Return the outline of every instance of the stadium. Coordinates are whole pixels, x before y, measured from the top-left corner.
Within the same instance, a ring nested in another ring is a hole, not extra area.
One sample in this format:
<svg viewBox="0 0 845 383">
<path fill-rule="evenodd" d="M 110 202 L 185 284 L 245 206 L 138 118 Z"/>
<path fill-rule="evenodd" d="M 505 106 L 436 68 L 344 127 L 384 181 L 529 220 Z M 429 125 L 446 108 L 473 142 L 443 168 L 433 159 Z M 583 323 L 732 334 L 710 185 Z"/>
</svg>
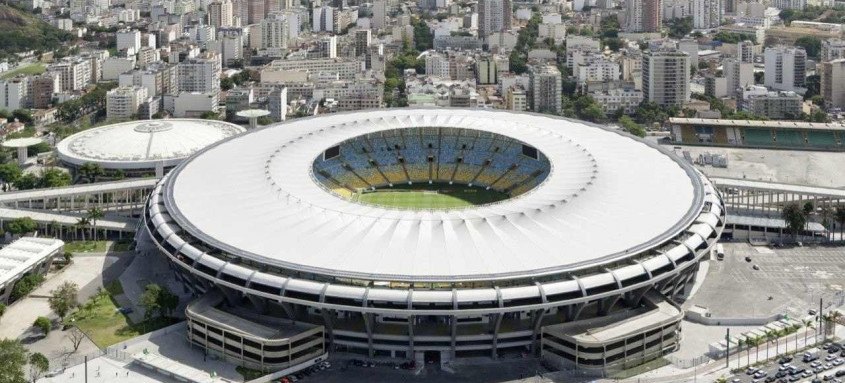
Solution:
<svg viewBox="0 0 845 383">
<path fill-rule="evenodd" d="M 684 313 L 675 302 L 691 289 L 700 261 L 720 237 L 726 219 L 722 199 L 711 183 L 690 165 L 654 144 L 608 128 L 546 115 L 461 109 L 399 109 L 350 112 L 302 119 L 254 130 L 209 146 L 176 167 L 156 187 L 148 201 L 138 238 L 139 248 L 165 255 L 185 287 L 209 304 L 188 306 L 190 342 L 256 369 L 282 368 L 326 349 L 433 363 L 480 356 L 495 358 L 510 354 L 535 355 L 558 367 L 601 371 L 632 366 L 675 350 L 680 334 L 679 323 Z M 283 326 L 305 326 L 288 344 L 265 349 L 261 342 Z"/>
<path fill-rule="evenodd" d="M 162 175 L 166 171 L 176 166 L 183 160 L 204 147 L 220 140 L 242 133 L 245 129 L 239 126 L 221 121 L 190 119 L 171 119 L 165 120 L 146 121 L 142 120 L 111 124 L 90 129 L 71 135 L 57 144 L 56 149 L 59 160 L 66 166 L 72 169 L 76 169 L 87 163 L 94 163 L 107 170 L 119 170 L 129 175 Z"/>
</svg>

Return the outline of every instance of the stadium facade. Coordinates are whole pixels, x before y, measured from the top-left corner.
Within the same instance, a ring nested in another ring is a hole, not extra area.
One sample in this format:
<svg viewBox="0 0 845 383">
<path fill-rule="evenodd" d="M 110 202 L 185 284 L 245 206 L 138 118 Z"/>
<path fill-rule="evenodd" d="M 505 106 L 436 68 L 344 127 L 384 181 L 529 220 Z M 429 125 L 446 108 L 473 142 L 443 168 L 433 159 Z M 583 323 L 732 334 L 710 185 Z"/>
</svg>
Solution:
<svg viewBox="0 0 845 383">
<path fill-rule="evenodd" d="M 496 358 L 506 353 L 533 353 L 560 367 L 605 370 L 630 366 L 676 349 L 682 312 L 673 301 L 690 290 L 702 259 L 707 256 L 724 228 L 725 212 L 720 194 L 702 174 L 658 145 L 606 128 L 546 115 L 459 109 L 399 109 L 350 112 L 297 120 L 257 130 L 211 145 L 170 172 L 152 192 L 138 236 L 139 248 L 164 254 L 187 289 L 198 295 L 222 294 L 218 308 L 268 318 L 315 325 L 311 333 L 324 331 L 326 348 L 378 356 L 430 361 L 483 355 Z M 510 194 L 506 200 L 459 209 L 402 209 L 358 203 L 356 194 L 401 183 L 457 183 Z M 237 360 L 244 360 L 243 351 L 221 339 L 217 349 Z M 251 353 L 250 366 L 266 367 L 258 352 Z"/>
</svg>

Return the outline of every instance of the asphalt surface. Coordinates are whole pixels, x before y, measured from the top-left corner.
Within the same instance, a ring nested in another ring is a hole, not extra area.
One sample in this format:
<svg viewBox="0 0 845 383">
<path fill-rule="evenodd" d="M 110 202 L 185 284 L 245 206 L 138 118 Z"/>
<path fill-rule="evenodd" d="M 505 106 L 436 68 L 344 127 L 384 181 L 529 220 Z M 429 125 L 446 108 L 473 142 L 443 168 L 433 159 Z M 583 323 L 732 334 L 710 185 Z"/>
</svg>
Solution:
<svg viewBox="0 0 845 383">
<path fill-rule="evenodd" d="M 839 383 L 845 381 L 845 353 L 842 349 L 841 341 L 836 352 L 829 352 L 821 347 L 818 348 L 817 359 L 811 362 L 802 360 L 803 352 L 794 355 L 794 359 L 785 364 L 781 364 L 782 359 L 757 368 L 766 374 L 765 376 L 755 375 L 749 375 L 747 370 L 728 379 L 732 383 L 753 383 L 776 382 L 780 383 L 793 382 L 799 383 L 817 381 Z M 798 372 L 792 373 L 788 367 L 793 365 Z M 835 376 L 838 371 L 842 375 L 838 377 Z M 780 372 L 782 376 L 776 376 Z"/>
</svg>

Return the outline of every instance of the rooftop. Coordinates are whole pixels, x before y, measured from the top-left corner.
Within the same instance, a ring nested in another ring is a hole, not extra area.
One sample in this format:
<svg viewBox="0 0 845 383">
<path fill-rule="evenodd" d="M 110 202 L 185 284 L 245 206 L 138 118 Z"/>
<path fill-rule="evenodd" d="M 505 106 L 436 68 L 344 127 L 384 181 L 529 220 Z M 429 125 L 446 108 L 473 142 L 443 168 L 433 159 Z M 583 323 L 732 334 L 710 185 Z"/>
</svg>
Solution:
<svg viewBox="0 0 845 383">
<path fill-rule="evenodd" d="M 205 147 L 220 140 L 240 134 L 244 129 L 236 125 L 220 121 L 192 119 L 166 119 L 164 120 L 141 120 L 109 125 L 86 130 L 75 134 L 61 141 L 57 146 L 58 156 L 63 161 L 77 165 L 81 165 L 88 162 L 98 163 L 105 168 L 130 169 L 150 169 L 161 163 L 166 167 L 175 165 L 185 158 Z"/>
<path fill-rule="evenodd" d="M 702 177 L 689 165 L 657 145 L 606 128 L 544 115 L 480 110 L 403 108 L 392 110 L 362 111 L 299 119 L 262 128 L 212 146 L 171 172 L 163 188 L 166 210 L 179 226 L 200 240 L 226 252 L 271 265 L 322 274 L 352 276 L 376 280 L 403 280 L 434 281 L 524 277 L 575 270 L 630 257 L 659 245 L 684 231 L 701 210 L 704 196 Z M 548 178 L 529 192 L 497 203 L 459 210 L 396 210 L 350 202 L 324 190 L 312 177 L 313 160 L 330 146 L 364 134 L 413 127 L 446 127 L 472 129 L 511 137 L 533 147 L 547 156 L 552 166 Z M 210 177 L 227 180 L 208 188 Z"/>
<path fill-rule="evenodd" d="M 41 262 L 63 246 L 64 242 L 57 239 L 29 237 L 23 237 L 0 249 L 0 286 L 5 286 L 5 284 L 19 275 L 27 271 L 33 266 Z"/>
</svg>

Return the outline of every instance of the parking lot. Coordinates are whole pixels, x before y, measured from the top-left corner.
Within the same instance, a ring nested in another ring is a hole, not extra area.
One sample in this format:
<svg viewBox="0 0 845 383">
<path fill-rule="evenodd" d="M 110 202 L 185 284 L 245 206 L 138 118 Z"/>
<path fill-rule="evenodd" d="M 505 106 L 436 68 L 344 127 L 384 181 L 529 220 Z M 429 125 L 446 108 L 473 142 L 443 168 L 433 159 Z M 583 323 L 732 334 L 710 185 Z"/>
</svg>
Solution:
<svg viewBox="0 0 845 383">
<path fill-rule="evenodd" d="M 752 383 L 761 382 L 770 383 L 775 382 L 779 383 L 796 382 L 821 382 L 842 383 L 845 379 L 845 351 L 842 350 L 843 344 L 831 343 L 823 347 L 815 348 L 809 353 L 815 356 L 808 359 L 803 358 L 804 353 L 795 354 L 793 358 L 782 359 L 758 368 L 754 368 L 732 377 L 728 381 L 734 383 Z"/>
<path fill-rule="evenodd" d="M 706 278 L 697 293 L 685 303 L 684 307 L 695 305 L 707 308 L 713 318 L 764 318 L 779 314 L 797 317 L 806 316 L 809 309 L 818 309 L 820 298 L 824 300 L 824 308 L 842 305 L 845 285 L 845 247 L 807 247 L 773 248 L 762 246 L 752 246 L 747 243 L 724 243 L 725 259 L 721 261 L 711 260 Z"/>
</svg>

